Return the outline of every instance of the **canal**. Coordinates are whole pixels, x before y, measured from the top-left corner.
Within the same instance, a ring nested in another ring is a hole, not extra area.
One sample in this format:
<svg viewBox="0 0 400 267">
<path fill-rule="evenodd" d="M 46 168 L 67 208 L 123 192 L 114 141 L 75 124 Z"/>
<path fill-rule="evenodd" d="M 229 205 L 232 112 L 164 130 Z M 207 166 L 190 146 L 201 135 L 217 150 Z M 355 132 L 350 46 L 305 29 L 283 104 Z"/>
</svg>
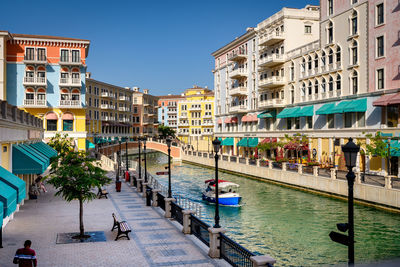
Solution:
<svg viewBox="0 0 400 267">
<path fill-rule="evenodd" d="M 328 235 L 330 231 L 336 230 L 336 223 L 347 221 L 347 202 L 272 184 L 235 175 L 220 172 L 220 179 L 231 181 L 240 185 L 240 193 L 243 198 L 241 207 L 220 207 L 221 226 L 228 230 L 227 235 L 249 250 L 261 254 L 269 254 L 277 260 L 277 266 L 302 266 L 335 265 L 347 262 L 347 247 L 331 241 Z M 391 213 L 365 206 L 355 205 L 355 251 L 356 263 L 373 261 L 400 257 L 400 214 Z M 212 226 L 215 207 L 202 201 L 201 193 L 204 188 L 204 180 L 214 178 L 214 170 L 184 163 L 174 163 L 172 167 L 172 191 L 203 204 L 203 220 Z M 160 153 L 155 153 L 148 156 L 148 171 L 154 175 L 157 171 L 163 170 L 167 163 L 167 156 Z M 164 185 L 168 184 L 167 176 L 154 176 Z"/>
</svg>

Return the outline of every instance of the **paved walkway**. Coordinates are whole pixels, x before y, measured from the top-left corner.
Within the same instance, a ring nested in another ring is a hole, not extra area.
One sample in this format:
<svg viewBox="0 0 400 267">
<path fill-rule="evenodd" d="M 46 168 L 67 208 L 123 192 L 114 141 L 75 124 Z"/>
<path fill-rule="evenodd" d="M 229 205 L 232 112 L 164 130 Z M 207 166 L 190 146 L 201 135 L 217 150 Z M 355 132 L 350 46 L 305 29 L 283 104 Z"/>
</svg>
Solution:
<svg viewBox="0 0 400 267">
<path fill-rule="evenodd" d="M 199 249 L 203 244 L 192 236 L 185 236 L 177 227 L 177 223 L 164 218 L 159 208 L 145 207 L 145 200 L 133 189 L 123 182 L 121 193 L 115 192 L 115 187 L 113 183 L 108 186 L 109 199 L 97 199 L 85 205 L 84 212 L 85 231 L 105 231 L 107 242 L 68 244 L 56 244 L 57 233 L 77 232 L 79 228 L 78 216 L 79 212 L 79 206 L 77 201 L 67 203 L 59 197 L 54 197 L 54 189 L 50 188 L 48 193 L 40 195 L 38 200 L 28 200 L 15 215 L 15 219 L 6 226 L 3 232 L 3 249 L 0 249 L 0 267 L 15 266 L 12 261 L 16 249 L 20 247 L 26 239 L 31 239 L 33 243 L 32 247 L 37 253 L 39 266 L 100 266 L 217 266 L 227 266 L 224 261 L 210 259 L 204 249 Z M 127 221 L 133 230 L 131 234 L 131 240 L 122 239 L 115 241 L 116 232 L 110 232 L 113 222 L 111 215 L 114 211 L 120 219 Z M 114 176 L 110 172 L 110 177 Z"/>
</svg>

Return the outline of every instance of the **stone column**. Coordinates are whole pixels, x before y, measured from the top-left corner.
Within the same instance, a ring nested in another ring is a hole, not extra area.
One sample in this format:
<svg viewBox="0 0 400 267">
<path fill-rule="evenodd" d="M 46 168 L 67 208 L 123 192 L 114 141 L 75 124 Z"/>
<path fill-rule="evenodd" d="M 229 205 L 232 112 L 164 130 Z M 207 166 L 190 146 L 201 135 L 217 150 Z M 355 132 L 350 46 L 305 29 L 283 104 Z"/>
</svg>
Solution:
<svg viewBox="0 0 400 267">
<path fill-rule="evenodd" d="M 226 231 L 225 229 L 221 228 L 216 228 L 210 227 L 209 229 L 208 227 L 210 243 L 210 246 L 208 254 L 211 258 L 220 258 L 220 233 L 225 233 Z"/>
<path fill-rule="evenodd" d="M 268 255 L 257 255 L 259 256 L 254 256 L 250 257 L 250 259 L 253 264 L 252 266 L 255 267 L 262 267 L 273 266 L 276 262 L 277 261 L 270 256 Z"/>
<path fill-rule="evenodd" d="M 173 202 L 176 200 L 173 198 L 167 198 L 163 199 L 165 200 L 165 218 L 171 218 L 171 202 Z"/>
<path fill-rule="evenodd" d="M 143 179 L 138 179 L 137 182 L 137 192 L 142 192 L 142 182 L 145 180 Z"/>
<path fill-rule="evenodd" d="M 268 160 L 268 168 L 270 169 L 274 168 L 273 167 L 271 159 L 269 162 Z"/>
<path fill-rule="evenodd" d="M 313 175 L 317 177 L 318 177 L 318 171 L 319 167 L 317 166 L 313 166 Z"/>
<path fill-rule="evenodd" d="M 282 171 L 286 171 L 287 170 L 286 163 L 287 162 L 282 162 Z"/>
<path fill-rule="evenodd" d="M 331 171 L 331 179 L 334 180 L 337 178 L 336 175 L 336 168 L 332 168 L 330 169 Z"/>
<path fill-rule="evenodd" d="M 385 188 L 388 189 L 392 189 L 392 177 L 396 177 L 394 176 L 385 176 Z"/>
<path fill-rule="evenodd" d="M 303 164 L 298 164 L 298 172 L 299 174 L 303 174 Z"/>
<path fill-rule="evenodd" d="M 142 197 L 145 198 L 146 198 L 146 191 L 148 183 L 144 183 L 143 181 L 142 186 Z"/>
<path fill-rule="evenodd" d="M 191 234 L 191 214 L 194 214 L 194 211 L 190 210 L 183 210 L 183 227 L 182 232 L 185 234 Z"/>
<path fill-rule="evenodd" d="M 152 199 L 153 201 L 152 206 L 157 207 L 158 207 L 158 198 L 157 196 L 158 192 L 162 191 L 159 189 L 152 189 Z"/>
<path fill-rule="evenodd" d="M 355 183 L 357 184 L 361 184 L 362 183 L 361 180 L 361 173 L 362 172 L 358 171 L 356 173 Z"/>
<path fill-rule="evenodd" d="M 259 167 L 260 167 L 260 159 L 256 159 L 256 166 Z"/>
</svg>

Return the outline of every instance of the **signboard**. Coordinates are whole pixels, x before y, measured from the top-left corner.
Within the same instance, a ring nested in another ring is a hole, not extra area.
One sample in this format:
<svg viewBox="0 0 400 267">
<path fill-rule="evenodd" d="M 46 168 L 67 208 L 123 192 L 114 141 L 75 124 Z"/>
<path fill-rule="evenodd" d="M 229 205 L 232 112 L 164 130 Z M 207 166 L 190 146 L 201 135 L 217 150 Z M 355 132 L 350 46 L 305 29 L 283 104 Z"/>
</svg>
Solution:
<svg viewBox="0 0 400 267">
<path fill-rule="evenodd" d="M 168 175 L 168 172 L 156 172 L 156 175 Z"/>
<path fill-rule="evenodd" d="M 349 246 L 349 238 L 348 236 L 337 232 L 331 231 L 329 235 L 332 241 L 348 246 Z"/>
</svg>

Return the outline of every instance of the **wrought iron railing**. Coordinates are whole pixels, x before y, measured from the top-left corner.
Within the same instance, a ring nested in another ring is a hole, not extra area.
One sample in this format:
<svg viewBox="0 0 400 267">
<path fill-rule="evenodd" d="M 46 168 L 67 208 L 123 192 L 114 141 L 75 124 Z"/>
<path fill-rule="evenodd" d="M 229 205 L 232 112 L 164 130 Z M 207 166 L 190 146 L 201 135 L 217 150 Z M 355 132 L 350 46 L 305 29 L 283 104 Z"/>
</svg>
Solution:
<svg viewBox="0 0 400 267">
<path fill-rule="evenodd" d="M 263 167 L 269 167 L 269 161 L 261 160 L 260 162 L 260 166 Z"/>
<path fill-rule="evenodd" d="M 193 156 L 197 156 L 197 152 L 193 152 Z"/>
<path fill-rule="evenodd" d="M 255 256 L 255 254 L 254 254 L 237 243 L 225 235 L 221 233 L 220 234 L 220 253 L 221 257 L 233 266 L 248 267 L 252 267 L 253 265 L 250 259 L 251 256 Z"/>
<path fill-rule="evenodd" d="M 171 214 L 172 218 L 173 218 L 182 225 L 183 225 L 183 214 L 182 210 L 183 210 L 180 206 L 173 202 L 171 202 Z"/>
<path fill-rule="evenodd" d="M 244 164 L 246 164 L 246 158 L 239 158 L 239 163 Z"/>
<path fill-rule="evenodd" d="M 235 156 L 230 156 L 230 161 L 233 162 L 237 162 L 237 157 Z"/>
<path fill-rule="evenodd" d="M 157 202 L 159 207 L 165 211 L 165 198 L 162 194 L 158 193 L 157 194 Z"/>
<path fill-rule="evenodd" d="M 209 233 L 208 228 L 210 228 L 210 226 L 199 219 L 196 216 L 192 215 L 191 216 L 191 233 L 194 235 L 201 241 L 208 246 L 209 246 L 210 241 L 209 237 Z"/>
<path fill-rule="evenodd" d="M 249 165 L 256 165 L 256 160 L 254 159 L 249 159 Z"/>
<path fill-rule="evenodd" d="M 223 155 L 222 157 L 223 161 L 228 161 L 228 156 L 227 155 Z"/>
<path fill-rule="evenodd" d="M 296 163 L 287 163 L 286 166 L 286 170 L 288 171 L 292 171 L 297 172 L 298 170 L 298 164 Z"/>
<path fill-rule="evenodd" d="M 272 165 L 274 169 L 282 169 L 282 163 L 276 162 L 272 162 Z"/>
</svg>

